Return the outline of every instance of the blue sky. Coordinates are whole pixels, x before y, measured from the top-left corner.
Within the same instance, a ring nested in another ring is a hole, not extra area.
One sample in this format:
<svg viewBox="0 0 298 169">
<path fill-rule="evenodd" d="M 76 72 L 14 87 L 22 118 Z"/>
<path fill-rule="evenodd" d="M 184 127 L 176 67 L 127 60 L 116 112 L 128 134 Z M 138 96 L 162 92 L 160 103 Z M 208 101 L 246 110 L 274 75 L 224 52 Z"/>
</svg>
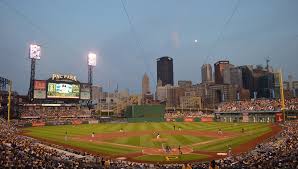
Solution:
<svg viewBox="0 0 298 169">
<path fill-rule="evenodd" d="M 151 81 L 151 86 L 153 90 L 156 82 L 156 58 L 163 56 L 174 57 L 174 80 L 192 80 L 195 84 L 201 81 L 200 66 L 205 63 L 213 63 L 221 59 L 228 59 L 234 65 L 257 64 L 265 64 L 265 57 L 270 56 L 271 60 L 270 64 L 276 68 L 282 68 L 286 77 L 290 72 L 297 80 L 298 76 L 297 60 L 298 56 L 298 1 L 292 0 L 211 0 L 205 1 L 195 0 L 183 1 L 165 0 L 161 1 L 129 0 L 123 0 L 127 8 L 127 12 L 131 18 L 135 34 L 132 31 L 120 0 L 91 0 L 87 1 L 71 0 L 54 0 L 48 1 L 28 0 L 24 1 L 10 0 L 0 0 L 0 75 L 13 80 L 15 89 L 23 94 L 28 91 L 30 72 L 30 61 L 28 57 L 28 47 L 30 43 L 35 42 L 42 45 L 42 55 L 36 66 L 36 79 L 48 79 L 52 73 L 71 73 L 77 76 L 79 81 L 87 82 L 87 71 L 86 58 L 89 51 L 97 52 L 98 58 L 97 66 L 94 70 L 94 83 L 102 85 L 107 89 L 107 84 L 110 79 L 113 89 L 118 82 L 120 90 L 128 87 L 130 91 L 141 92 L 141 78 L 146 71 Z M 197 44 L 193 41 L 197 39 Z M 141 47 L 137 42 L 141 42 Z"/>
</svg>

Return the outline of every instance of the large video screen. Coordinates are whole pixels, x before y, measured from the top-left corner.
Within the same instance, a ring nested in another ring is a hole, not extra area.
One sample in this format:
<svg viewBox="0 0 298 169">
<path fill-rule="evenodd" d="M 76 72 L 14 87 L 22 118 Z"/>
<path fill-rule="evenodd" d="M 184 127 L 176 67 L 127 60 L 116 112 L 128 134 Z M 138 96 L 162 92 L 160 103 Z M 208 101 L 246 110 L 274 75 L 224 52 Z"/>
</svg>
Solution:
<svg viewBox="0 0 298 169">
<path fill-rule="evenodd" d="M 71 98 L 78 99 L 80 96 L 80 86 L 78 84 L 74 84 L 58 83 L 48 83 L 48 87 L 47 96 L 49 98 Z"/>
</svg>

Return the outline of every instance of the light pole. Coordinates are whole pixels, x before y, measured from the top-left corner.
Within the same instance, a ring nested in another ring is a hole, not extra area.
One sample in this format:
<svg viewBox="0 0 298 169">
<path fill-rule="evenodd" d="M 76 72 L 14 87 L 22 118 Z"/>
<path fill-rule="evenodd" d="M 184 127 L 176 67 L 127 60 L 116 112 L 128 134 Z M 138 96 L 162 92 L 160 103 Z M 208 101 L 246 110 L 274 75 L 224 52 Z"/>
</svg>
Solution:
<svg viewBox="0 0 298 169">
<path fill-rule="evenodd" d="M 90 89 L 90 98 L 89 103 L 91 102 L 92 105 L 92 93 L 93 77 L 93 67 L 97 66 L 96 65 L 96 54 L 91 52 L 88 55 L 88 61 L 87 59 L 88 63 L 88 82 Z"/>
<path fill-rule="evenodd" d="M 30 44 L 29 51 L 29 59 L 31 59 L 31 68 L 30 81 L 30 85 L 28 93 L 30 103 L 32 100 L 33 102 L 34 96 L 34 86 L 35 74 L 35 70 L 36 60 L 40 60 L 41 50 L 41 46 L 36 44 Z"/>
</svg>

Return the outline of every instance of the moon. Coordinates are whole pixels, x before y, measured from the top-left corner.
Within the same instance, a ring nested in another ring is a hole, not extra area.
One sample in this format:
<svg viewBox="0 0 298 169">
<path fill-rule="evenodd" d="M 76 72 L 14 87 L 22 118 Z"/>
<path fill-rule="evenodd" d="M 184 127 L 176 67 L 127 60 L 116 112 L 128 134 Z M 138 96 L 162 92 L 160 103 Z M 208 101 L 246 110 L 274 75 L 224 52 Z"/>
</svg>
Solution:
<svg viewBox="0 0 298 169">
<path fill-rule="evenodd" d="M 199 42 L 196 40 L 198 39 L 194 40 L 195 43 Z"/>
</svg>

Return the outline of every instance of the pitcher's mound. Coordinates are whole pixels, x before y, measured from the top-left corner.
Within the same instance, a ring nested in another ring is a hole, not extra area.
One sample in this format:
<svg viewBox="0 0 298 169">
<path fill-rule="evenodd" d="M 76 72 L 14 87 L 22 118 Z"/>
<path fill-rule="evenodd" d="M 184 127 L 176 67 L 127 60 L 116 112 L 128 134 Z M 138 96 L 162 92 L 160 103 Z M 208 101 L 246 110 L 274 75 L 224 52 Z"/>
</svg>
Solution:
<svg viewBox="0 0 298 169">
<path fill-rule="evenodd" d="M 152 141 L 155 142 L 165 142 L 169 139 L 165 138 L 153 138 Z"/>
</svg>

